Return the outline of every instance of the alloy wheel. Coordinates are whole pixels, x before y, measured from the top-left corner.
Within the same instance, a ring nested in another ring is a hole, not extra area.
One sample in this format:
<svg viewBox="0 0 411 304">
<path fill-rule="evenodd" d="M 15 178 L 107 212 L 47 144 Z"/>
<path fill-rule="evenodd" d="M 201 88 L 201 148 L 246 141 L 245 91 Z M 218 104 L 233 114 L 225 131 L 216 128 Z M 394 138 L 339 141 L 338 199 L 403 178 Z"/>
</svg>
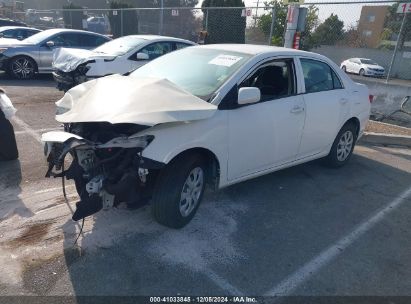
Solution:
<svg viewBox="0 0 411 304">
<path fill-rule="evenodd" d="M 350 154 L 353 146 L 354 141 L 354 137 L 352 131 L 348 130 L 340 137 L 340 139 L 337 146 L 337 157 L 338 161 L 342 162 L 346 160 Z"/>
<path fill-rule="evenodd" d="M 14 75 L 19 78 L 24 79 L 30 78 L 34 72 L 34 68 L 33 64 L 29 59 L 25 58 L 18 58 L 12 62 L 12 64 L 11 68 Z"/>
<path fill-rule="evenodd" d="M 200 167 L 195 167 L 189 174 L 185 182 L 181 193 L 179 207 L 181 215 L 185 217 L 189 216 L 199 203 L 200 199 L 204 186 L 204 170 Z"/>
</svg>

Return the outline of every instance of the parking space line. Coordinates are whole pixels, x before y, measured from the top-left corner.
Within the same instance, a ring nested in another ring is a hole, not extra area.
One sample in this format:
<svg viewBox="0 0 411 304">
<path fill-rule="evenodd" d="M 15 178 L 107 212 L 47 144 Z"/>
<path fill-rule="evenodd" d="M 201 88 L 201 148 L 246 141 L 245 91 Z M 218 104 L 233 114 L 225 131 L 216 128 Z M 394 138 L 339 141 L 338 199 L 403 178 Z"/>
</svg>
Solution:
<svg viewBox="0 0 411 304">
<path fill-rule="evenodd" d="M 314 275 L 338 256 L 358 239 L 381 221 L 390 213 L 398 207 L 411 196 L 411 187 L 410 187 L 384 208 L 377 212 L 367 220 L 362 223 L 350 233 L 331 246 L 281 282 L 272 289 L 266 292 L 265 295 L 270 296 L 288 296 L 298 287 L 308 279 Z"/>
<path fill-rule="evenodd" d="M 13 122 L 15 123 L 21 128 L 28 134 L 34 138 L 34 139 L 40 143 L 41 143 L 41 138 L 40 134 L 33 129 L 26 123 L 22 120 L 16 116 L 12 117 Z"/>
<path fill-rule="evenodd" d="M 235 296 L 239 296 L 243 295 L 243 293 L 227 281 L 212 270 L 208 269 L 205 273 L 206 276 L 211 280 L 218 286 L 225 291 L 228 291 L 231 295 Z"/>
<path fill-rule="evenodd" d="M 36 194 L 41 194 L 51 192 L 58 191 L 56 190 L 62 191 L 62 186 L 59 187 L 51 188 L 38 191 L 34 192 Z M 66 189 L 72 188 L 75 186 L 73 185 L 65 185 Z"/>
</svg>

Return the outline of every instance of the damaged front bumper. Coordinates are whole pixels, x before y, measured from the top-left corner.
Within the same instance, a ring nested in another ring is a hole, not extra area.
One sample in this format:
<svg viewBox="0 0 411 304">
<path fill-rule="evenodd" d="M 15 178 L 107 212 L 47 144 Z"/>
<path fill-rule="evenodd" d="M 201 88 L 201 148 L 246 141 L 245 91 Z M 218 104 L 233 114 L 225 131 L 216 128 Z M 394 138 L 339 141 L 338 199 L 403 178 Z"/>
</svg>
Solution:
<svg viewBox="0 0 411 304">
<path fill-rule="evenodd" d="M 165 164 L 143 158 L 140 152 L 155 138 L 151 136 L 135 136 L 114 138 L 105 143 L 94 143 L 75 134 L 65 132 L 51 132 L 43 134 L 44 150 L 48 163 L 48 170 L 45 177 L 60 177 L 74 180 L 77 191 L 81 200 L 76 204 L 77 208 L 72 218 L 76 221 L 82 219 L 103 209 L 107 209 L 124 202 L 131 206 L 141 205 L 151 194 L 151 190 L 156 173 Z M 73 159 L 67 171 L 64 168 L 65 160 L 68 155 Z"/>
</svg>

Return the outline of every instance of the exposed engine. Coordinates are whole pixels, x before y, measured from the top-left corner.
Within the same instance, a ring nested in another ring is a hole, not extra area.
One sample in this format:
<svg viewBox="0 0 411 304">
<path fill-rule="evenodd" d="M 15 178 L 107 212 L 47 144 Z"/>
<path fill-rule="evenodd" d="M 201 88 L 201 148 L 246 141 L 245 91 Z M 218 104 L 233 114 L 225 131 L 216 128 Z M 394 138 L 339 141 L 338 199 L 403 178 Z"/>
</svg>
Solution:
<svg viewBox="0 0 411 304">
<path fill-rule="evenodd" d="M 65 125 L 65 131 L 79 136 L 79 138 L 71 137 L 63 143 L 56 143 L 45 145 L 45 152 L 49 166 L 46 177 L 61 177 L 74 180 L 80 200 L 77 204 L 77 209 L 73 216 L 73 220 L 77 221 L 97 212 L 102 209 L 110 208 L 124 202 L 130 207 L 140 206 L 150 198 L 155 179 L 162 164 L 142 157 L 141 152 L 155 138 L 151 136 L 132 136 L 149 127 L 133 124 L 115 124 L 95 122 L 91 123 L 78 123 Z M 67 155 L 71 155 L 72 161 L 68 169 L 64 171 L 64 163 Z"/>
</svg>

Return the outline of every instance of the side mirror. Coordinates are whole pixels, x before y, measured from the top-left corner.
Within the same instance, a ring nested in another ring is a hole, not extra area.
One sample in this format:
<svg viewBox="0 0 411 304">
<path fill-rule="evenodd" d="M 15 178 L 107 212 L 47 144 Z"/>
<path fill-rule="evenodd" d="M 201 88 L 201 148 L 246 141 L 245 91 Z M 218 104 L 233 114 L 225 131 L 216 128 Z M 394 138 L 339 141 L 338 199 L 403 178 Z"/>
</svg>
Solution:
<svg viewBox="0 0 411 304">
<path fill-rule="evenodd" d="M 22 40 L 24 40 L 23 36 L 18 36 L 17 39 L 21 41 Z"/>
<path fill-rule="evenodd" d="M 238 104 L 240 105 L 251 104 L 259 102 L 261 98 L 261 93 L 259 88 L 251 87 L 243 87 L 239 89 L 238 96 Z"/>
<path fill-rule="evenodd" d="M 55 43 L 52 41 L 47 41 L 46 43 L 47 47 L 51 48 L 55 46 Z"/>
<path fill-rule="evenodd" d="M 145 53 L 137 53 L 136 58 L 138 60 L 149 60 L 149 55 Z"/>
</svg>

